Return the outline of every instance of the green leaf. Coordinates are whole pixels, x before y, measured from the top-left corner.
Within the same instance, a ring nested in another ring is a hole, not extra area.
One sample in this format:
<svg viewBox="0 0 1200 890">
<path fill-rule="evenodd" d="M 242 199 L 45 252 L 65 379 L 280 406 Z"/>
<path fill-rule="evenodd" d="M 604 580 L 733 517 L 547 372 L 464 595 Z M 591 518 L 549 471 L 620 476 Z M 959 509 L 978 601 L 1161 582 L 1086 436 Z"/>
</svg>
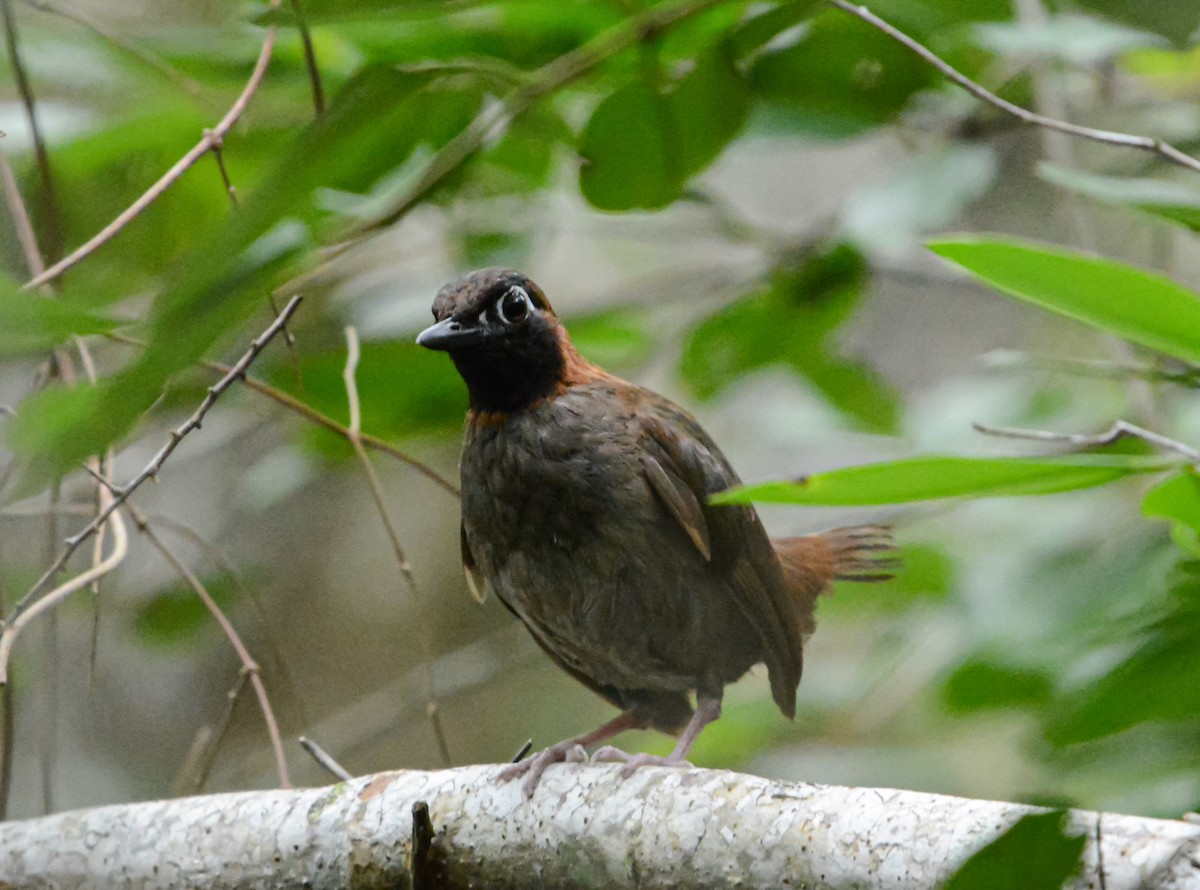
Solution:
<svg viewBox="0 0 1200 890">
<path fill-rule="evenodd" d="M 482 96 L 477 89 L 448 86 L 427 76 L 371 67 L 347 84 L 322 115 L 282 155 L 273 172 L 240 206 L 225 225 L 211 233 L 180 267 L 178 276 L 152 307 L 147 348 L 137 360 L 101 385 L 72 398 L 72 413 L 43 428 L 49 408 L 35 405 L 41 398 L 58 399 L 48 392 L 29 400 L 9 429 L 10 442 L 30 461 L 30 479 L 44 480 L 72 469 L 78 461 L 120 438 L 157 399 L 170 376 L 200 358 L 217 340 L 242 327 L 252 312 L 261 310 L 268 294 L 307 246 L 307 225 L 320 211 L 313 197 L 319 187 L 351 191 L 366 188 L 400 164 L 422 143 L 440 145 L 460 131 L 478 109 Z"/>
<path fill-rule="evenodd" d="M 837 329 L 855 309 L 868 273 L 864 259 L 852 246 L 837 244 L 788 262 L 776 270 L 769 285 L 703 321 L 688 337 L 681 362 L 681 374 L 702 399 L 714 396 L 741 375 L 765 367 L 783 364 L 810 382 L 826 400 L 864 428 L 879 432 L 892 432 L 898 419 L 895 396 L 868 366 L 840 357 L 835 337 Z"/>
<path fill-rule="evenodd" d="M 883 34 L 838 10 L 829 10 L 813 18 L 792 44 L 767 51 L 757 57 L 748 76 L 755 93 L 804 114 L 807 130 L 813 134 L 841 138 L 857 135 L 896 117 L 916 92 L 936 83 L 936 72 L 909 50 Z"/>
<path fill-rule="evenodd" d="M 1043 162 L 1038 167 L 1039 176 L 1051 183 L 1106 204 L 1133 208 L 1166 219 L 1200 233 L 1200 191 L 1183 183 L 1160 179 L 1103 176 L 1069 169 Z"/>
<path fill-rule="evenodd" d="M 1006 709 L 1027 709 L 1043 705 L 1050 698 L 1053 688 L 1050 678 L 1042 671 L 1016 667 L 986 658 L 976 658 L 959 665 L 946 681 L 942 691 L 942 699 L 949 713 L 966 714 L 983 710 Z"/>
<path fill-rule="evenodd" d="M 635 82 L 609 95 L 593 112 L 584 133 L 580 151 L 583 162 L 580 172 L 580 187 L 585 198 L 595 207 L 602 210 L 658 209 L 669 204 L 679 196 L 682 188 L 682 177 L 668 144 L 669 130 L 667 103 L 651 88 L 640 82 Z"/>
<path fill-rule="evenodd" d="M 580 188 L 586 199 L 600 210 L 660 209 L 681 197 L 686 180 L 707 167 L 742 128 L 749 110 L 750 93 L 734 63 L 732 49 L 721 41 L 696 57 L 690 70 L 666 90 L 658 91 L 641 80 L 615 91 L 596 107 L 585 129 L 579 151 L 581 157 Z"/>
<path fill-rule="evenodd" d="M 716 504 L 761 502 L 841 506 L 863 506 L 951 498 L 972 498 L 1050 494 L 1098 486 L 1132 475 L 1164 471 L 1174 465 L 1166 461 L 1133 456 L 1083 455 L 1060 458 L 977 458 L 950 456 L 925 456 L 851 467 L 788 480 L 743 486 L 713 495 L 709 502 Z"/>
<path fill-rule="evenodd" d="M 821 603 L 822 614 L 871 612 L 880 613 L 895 613 L 912 608 L 915 600 L 932 604 L 944 602 L 954 590 L 954 564 L 940 548 L 905 541 L 900 564 L 893 578 L 885 584 L 869 584 L 853 582 L 839 582 L 838 594 Z M 840 587 L 844 584 L 851 588 L 841 595 Z"/>
<path fill-rule="evenodd" d="M 971 856 L 943 886 L 943 890 L 1056 890 L 1078 870 L 1087 839 L 1084 835 L 1069 836 L 1064 832 L 1065 813 L 1060 810 L 1023 816 L 1002 835 Z"/>
<path fill-rule="evenodd" d="M 80 311 L 62 300 L 50 299 L 28 292 L 20 292 L 13 281 L 0 277 L 0 358 L 44 352 L 57 346 L 72 335 L 83 335 L 110 332 L 118 325 L 113 320 Z"/>
<path fill-rule="evenodd" d="M 1068 690 L 1044 727 L 1044 736 L 1050 744 L 1059 747 L 1105 737 L 1145 722 L 1192 722 L 1200 711 L 1200 595 L 1200 564 L 1184 562 L 1180 565 L 1179 579 L 1172 587 L 1170 600 L 1157 619 L 1134 637 L 1132 651 L 1110 671 L 1084 687 Z M 1126 629 L 1120 642 L 1125 643 L 1129 635 Z"/>
<path fill-rule="evenodd" d="M 134 630 L 142 641 L 153 646 L 165 648 L 174 647 L 194 640 L 207 625 L 215 628 L 211 614 L 189 585 L 178 583 L 156 593 L 138 606 L 134 619 Z M 235 578 L 225 573 L 203 581 L 206 590 L 222 609 L 233 603 L 236 586 Z"/>
<path fill-rule="evenodd" d="M 570 142 L 574 135 L 562 118 L 545 102 L 533 108 L 513 121 L 499 142 L 482 153 L 476 162 L 471 191 L 479 190 L 488 195 L 531 191 L 545 186 L 553 171 L 557 147 Z"/>
<path fill-rule="evenodd" d="M 813 12 L 821 8 L 820 0 L 797 0 L 797 2 L 788 2 L 782 3 L 748 19 L 737 28 L 731 36 L 732 49 L 739 58 L 750 54 L 767 44 L 783 32 L 798 25 L 812 16 Z"/>
<path fill-rule="evenodd" d="M 1187 468 L 1178 474 L 1171 476 L 1148 491 L 1142 500 L 1142 513 L 1147 516 L 1167 519 L 1186 526 L 1200 533 L 1200 475 L 1192 468 Z"/>
<path fill-rule="evenodd" d="M 935 253 L 967 269 L 973 275 L 1012 296 L 1185 361 L 1200 363 L 1200 295 L 1159 275 L 1117 262 L 1050 246 L 1012 240 L 963 237 L 930 242 L 929 247 Z"/>
<path fill-rule="evenodd" d="M 697 57 L 694 66 L 667 96 L 667 108 L 679 157 L 677 165 L 684 180 L 708 166 L 737 134 L 745 123 L 750 103 L 750 94 L 747 86 L 735 67 L 732 52 L 723 42 Z"/>
<path fill-rule="evenodd" d="M 402 340 L 363 342 L 356 380 L 361 406 L 363 432 L 388 438 L 461 430 L 467 407 L 466 388 L 446 356 L 419 347 L 407 337 Z M 291 363 L 283 359 L 276 361 L 267 371 L 268 380 L 322 413 L 346 423 L 348 416 L 347 395 L 343 375 L 346 357 L 344 344 L 339 344 L 323 351 L 304 353 L 299 357 L 303 391 L 295 391 L 295 372 Z M 331 435 L 320 429 L 312 429 L 306 441 L 319 451 L 341 457 L 352 457 L 351 447 L 340 437 Z"/>
</svg>

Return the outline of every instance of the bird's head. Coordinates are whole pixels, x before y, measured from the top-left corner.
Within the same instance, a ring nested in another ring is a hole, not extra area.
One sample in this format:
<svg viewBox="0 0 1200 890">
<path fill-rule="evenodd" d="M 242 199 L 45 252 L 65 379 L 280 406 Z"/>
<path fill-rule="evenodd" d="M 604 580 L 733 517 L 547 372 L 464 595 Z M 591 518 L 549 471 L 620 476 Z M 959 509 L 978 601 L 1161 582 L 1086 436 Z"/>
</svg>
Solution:
<svg viewBox="0 0 1200 890">
<path fill-rule="evenodd" d="M 581 361 L 570 345 L 563 328 L 541 289 L 527 277 L 508 268 L 490 268 L 472 272 L 441 288 L 431 307 L 436 323 L 420 333 L 416 342 L 423 347 L 448 352 L 468 387 L 472 412 L 503 416 L 527 409 L 564 388 L 570 363 Z"/>
</svg>

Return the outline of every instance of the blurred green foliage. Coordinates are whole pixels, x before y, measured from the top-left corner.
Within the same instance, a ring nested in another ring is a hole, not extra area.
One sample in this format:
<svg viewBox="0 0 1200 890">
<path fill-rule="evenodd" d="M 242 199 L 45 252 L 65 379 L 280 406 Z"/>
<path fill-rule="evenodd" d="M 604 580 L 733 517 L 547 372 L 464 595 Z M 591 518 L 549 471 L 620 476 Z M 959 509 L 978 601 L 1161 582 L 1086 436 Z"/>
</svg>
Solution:
<svg viewBox="0 0 1200 890">
<path fill-rule="evenodd" d="M 570 293 L 551 295 L 583 354 L 624 374 L 666 354 L 666 370 L 713 411 L 756 378 L 779 371 L 848 428 L 908 456 L 747 487 L 722 499 L 856 506 L 1059 493 L 1058 499 L 989 502 L 1016 512 L 1023 550 L 1004 535 L 980 535 L 969 558 L 940 543 L 902 540 L 908 566 L 891 587 L 846 589 L 830 612 L 883 621 L 907 611 L 937 610 L 962 638 L 922 694 L 936 715 L 906 714 L 922 744 L 933 744 L 947 714 L 963 725 L 999 710 L 1028 724 L 1026 756 L 1047 766 L 1046 791 L 1102 799 L 1106 783 L 1131 789 L 1148 773 L 1200 788 L 1195 762 L 1177 765 L 1199 730 L 1200 481 L 1180 453 L 965 457 L 942 445 L 919 398 L 848 341 L 899 251 L 923 232 L 991 224 L 979 205 L 1032 204 L 1034 217 L 1063 196 L 1128 222 L 1132 232 L 1194 246 L 1200 226 L 1200 180 L 1149 155 L 1117 150 L 1030 170 L 1006 118 L 947 86 L 927 63 L 863 22 L 818 2 L 690 1 L 600 4 L 579 0 L 304 0 L 329 105 L 315 116 L 293 8 L 219 2 L 177 7 L 116 43 L 74 21 L 22 8 L 23 39 L 44 119 L 69 247 L 87 241 L 186 152 L 235 100 L 272 25 L 280 38 L 266 78 L 220 154 L 239 199 L 234 207 L 212 157 L 205 157 L 115 238 L 62 278 L 55 300 L 17 291 L 29 274 L 15 237 L 3 240 L 0 292 L 0 359 L 24 373 L 28 356 L 118 329 L 146 343 L 104 354 L 97 385 L 25 387 L 3 432 L 25 478 L 0 494 L 39 492 L 109 445 L 158 447 L 181 405 L 163 390 L 188 384 L 201 357 L 237 354 L 268 322 L 268 296 L 305 292 L 295 349 L 265 355 L 255 371 L 316 410 L 345 422 L 344 348 L 333 335 L 363 307 L 332 295 L 328 264 L 372 242 L 374 220 L 428 224 L 449 263 L 525 262 L 538 227 L 562 204 L 654 226 L 681 211 L 709 214 L 730 246 L 755 255 L 749 271 L 709 299 L 632 299 L 629 292 L 604 294 L 581 310 Z M 1200 146 L 1200 7 L 1193 3 L 1057 0 L 1037 41 L 1007 0 L 882 0 L 874 9 L 1003 96 L 1032 103 L 1046 80 L 1069 87 L 1070 112 L 1099 126 L 1126 125 Z M 1185 415 L 1194 397 L 1185 372 L 1200 362 L 1200 297 L 1119 244 L 1099 253 L 1002 235 L 939 236 L 929 247 L 961 273 L 1026 305 L 1054 333 L 1052 314 L 1081 322 L 1062 347 L 1124 340 L 1117 380 L 1022 383 L 1007 409 L 1025 422 L 1088 423 L 1115 410 L 1182 441 L 1197 434 Z M 903 146 L 911 163 L 854 170 L 855 195 L 804 233 L 745 217 L 712 195 L 714 169 L 725 155 L 777 138 L 808 147 Z M 465 393 L 445 359 L 414 346 L 417 313 L 365 335 L 357 378 L 365 431 L 395 440 L 451 438 L 461 427 Z M 1079 839 L 1064 837 L 1055 814 L 1029 818 L 967 864 L 951 886 L 1022 886 L 1005 862 L 1045 868 L 1045 886 L 1058 886 L 1078 861 Z M 779 735 L 842 729 L 818 701 L 801 729 L 782 726 L 765 699 L 734 703 L 696 749 L 725 763 L 744 763 Z M 189 594 L 174 588 L 139 606 L 133 625 L 145 641 L 174 646 L 194 637 L 205 616 Z M 1100 541 L 1083 490 L 1113 483 L 1137 525 L 1116 542 Z M 47 224 L 46 198 L 27 143 L 7 145 L 38 230 Z M 324 432 L 296 424 L 293 443 L 345 460 L 349 446 Z M 396 263 L 424 281 L 427 246 L 418 239 Z M 1053 771 L 1069 760 L 1083 780 L 1067 788 Z M 213 596 L 230 606 L 227 581 L 215 578 Z M 1037 235 L 1072 240 L 1048 222 Z"/>
<path fill-rule="evenodd" d="M 155 592 L 138 605 L 132 626 L 140 639 L 149 645 L 169 649 L 195 641 L 202 634 L 212 634 L 214 630 L 211 616 L 206 607 L 187 584 L 177 583 Z M 239 587 L 236 578 L 225 573 L 201 580 L 206 590 L 219 607 L 226 610 L 235 602 Z"/>
<path fill-rule="evenodd" d="M 943 885 L 944 890 L 1058 890 L 1078 869 L 1087 838 L 1083 835 L 1068 835 L 1063 831 L 1065 813 L 1052 811 L 1023 816 L 999 838 L 976 853 Z"/>
</svg>

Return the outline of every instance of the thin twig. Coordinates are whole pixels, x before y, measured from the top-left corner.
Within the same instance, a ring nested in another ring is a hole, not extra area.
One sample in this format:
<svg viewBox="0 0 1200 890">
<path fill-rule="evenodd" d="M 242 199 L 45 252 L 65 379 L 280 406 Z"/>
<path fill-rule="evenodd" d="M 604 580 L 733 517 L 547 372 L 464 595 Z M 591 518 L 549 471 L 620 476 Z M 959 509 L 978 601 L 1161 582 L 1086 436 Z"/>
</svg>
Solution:
<svg viewBox="0 0 1200 890">
<path fill-rule="evenodd" d="M 396 222 L 487 144 L 492 135 L 510 125 L 512 121 L 532 108 L 538 100 L 578 79 L 609 58 L 668 28 L 720 4 L 723 0 L 685 0 L 654 6 L 615 25 L 581 46 L 554 59 L 536 71 L 527 82 L 511 91 L 498 102 L 486 105 L 466 126 L 435 153 L 418 179 L 384 213 L 353 230 L 351 235 L 361 235 Z"/>
<path fill-rule="evenodd" d="M 97 512 L 103 512 L 111 501 L 114 482 L 114 453 L 111 447 L 106 450 L 103 461 L 91 456 L 85 463 L 85 468 L 97 482 L 96 496 L 97 502 Z M 100 617 L 100 578 L 91 583 L 92 603 L 92 615 L 88 667 L 88 680 L 89 688 L 94 683 L 98 656 Z M 98 379 L 97 369 L 89 348 L 83 338 L 75 336 L 75 344 L 89 382 L 95 386 Z M 106 525 L 102 525 L 97 531 L 93 543 L 93 564 L 100 563 L 103 554 Z"/>
<path fill-rule="evenodd" d="M 42 629 L 43 639 L 39 680 L 43 697 L 37 718 L 38 734 L 37 755 L 40 779 L 42 813 L 47 814 L 54 812 L 54 779 L 58 736 L 59 686 L 59 632 L 56 609 L 49 613 Z M 58 544 L 59 518 L 54 509 L 61 500 L 61 483 L 56 479 L 49 492 L 51 510 L 45 516 L 45 561 L 53 559 Z"/>
<path fill-rule="evenodd" d="M 224 117 L 211 130 L 205 130 L 199 142 L 191 149 L 156 182 L 125 210 L 88 241 L 24 285 L 24 289 L 31 289 L 54 280 L 109 241 L 160 196 L 192 166 L 222 140 L 239 119 L 263 80 L 276 42 L 276 28 L 272 26 L 268 29 L 259 54 L 247 83 Z M 277 8 L 283 0 L 271 0 L 271 9 Z M 6 4 L 12 0 L 0 0 Z"/>
<path fill-rule="evenodd" d="M 430 817 L 428 803 L 422 799 L 414 803 L 411 808 L 412 823 L 411 840 L 410 882 L 413 890 L 432 890 L 445 884 L 434 874 L 433 849 L 436 833 Z"/>
<path fill-rule="evenodd" d="M 15 691 L 14 684 L 10 679 L 9 683 L 0 688 L 0 821 L 6 820 L 8 815 L 8 804 L 11 792 L 15 717 L 14 712 Z M 2 577 L 0 577 L 0 612 L 6 607 L 5 590 Z"/>
<path fill-rule="evenodd" d="M 113 549 L 108 558 L 64 583 L 30 604 L 28 594 L 22 602 L 27 603 L 23 610 L 15 607 L 0 633 L 0 685 L 7 682 L 9 661 L 13 644 L 21 631 L 27 624 L 43 612 L 56 607 L 73 593 L 88 586 L 93 580 L 106 574 L 122 562 L 127 552 L 128 539 L 124 522 L 118 514 L 113 513 L 105 517 L 105 521 L 111 519 L 113 531 Z M 66 561 L 60 556 L 52 568 L 42 577 L 46 580 L 55 577 Z"/>
<path fill-rule="evenodd" d="M 156 476 L 163 464 L 188 434 L 199 427 L 208 411 L 216 401 L 246 370 L 297 309 L 302 299 L 298 294 L 290 300 L 281 313 L 266 330 L 253 341 L 249 349 L 216 385 L 210 387 L 200 406 L 187 421 L 171 432 L 169 439 L 145 468 L 126 485 L 114 491 L 113 499 L 84 529 L 67 539 L 66 545 L 55 561 L 15 607 L 6 620 L 4 632 L 0 636 L 0 684 L 6 677 L 8 651 L 4 646 L 10 632 L 27 622 L 26 614 L 40 612 L 44 607 L 41 600 L 30 604 L 44 586 L 64 567 L 77 548 L 95 532 L 139 486 L 148 479 Z"/>
<path fill-rule="evenodd" d="M 1122 420 L 1117 420 L 1105 431 L 1096 435 L 1076 434 L 1063 434 L 1040 430 L 999 427 L 993 427 L 978 423 L 971 424 L 979 432 L 992 436 L 1062 444 L 1080 448 L 1090 448 L 1111 445 L 1125 438 L 1134 438 L 1148 443 L 1159 449 L 1176 452 L 1188 459 L 1191 463 L 1200 464 L 1200 451 L 1178 441 Z"/>
<path fill-rule="evenodd" d="M 232 205 L 236 208 L 239 203 L 237 193 L 229 175 L 224 159 L 223 149 L 224 145 L 223 138 L 206 130 L 205 135 L 211 137 L 211 151 L 223 183 L 226 192 Z"/>
<path fill-rule="evenodd" d="M 231 723 L 236 704 L 250 675 L 246 670 L 239 670 L 234 686 L 226 694 L 226 704 L 215 723 L 206 723 L 199 728 L 173 786 L 176 795 L 197 794 L 203 791 L 221 745 Z"/>
<path fill-rule="evenodd" d="M 98 479 L 97 494 L 97 511 L 102 512 L 112 500 L 113 472 L 113 451 L 109 447 L 103 460 L 88 458 L 87 469 Z M 88 664 L 88 683 L 90 688 L 95 681 L 98 656 L 100 621 L 100 606 L 101 578 L 96 578 L 90 586 L 92 597 L 92 616 Z M 93 565 L 98 564 L 102 558 L 107 525 L 102 525 L 97 531 L 93 543 Z M 89 371 L 94 383 L 94 365 Z"/>
<path fill-rule="evenodd" d="M 325 99 L 320 72 L 309 26 L 302 9 L 301 0 L 289 0 L 295 15 L 304 53 L 306 67 L 310 82 L 315 113 L 319 116 L 325 112 Z"/>
<path fill-rule="evenodd" d="M 154 515 L 148 518 L 157 526 L 165 527 L 185 538 L 204 553 L 233 581 L 238 593 L 250 603 L 254 611 L 259 632 L 271 660 L 286 684 L 300 724 L 306 726 L 309 722 L 294 674 L 272 629 L 266 611 L 254 590 L 243 581 L 235 565 L 218 547 L 194 529 L 184 523 L 163 515 Z"/>
<path fill-rule="evenodd" d="M 960 86 L 980 100 L 997 108 L 1025 123 L 1043 127 L 1073 136 L 1116 146 L 1138 149 L 1156 154 L 1168 161 L 1196 172 L 1200 172 L 1200 160 L 1189 155 L 1160 139 L 1086 127 L 1038 114 L 1003 99 L 964 75 L 922 44 L 877 16 L 865 7 L 843 0 L 827 0 L 834 6 L 860 19 L 908 48 L 934 67 L 948 79 Z"/>
<path fill-rule="evenodd" d="M 248 651 L 232 623 L 198 578 L 161 540 L 133 505 L 128 503 L 123 506 L 130 514 L 139 530 L 192 589 L 219 625 L 240 660 L 242 672 L 246 674 L 255 692 L 275 756 L 281 788 L 291 788 L 283 745 L 277 722 L 263 683 L 259 666 Z"/>
<path fill-rule="evenodd" d="M 524 759 L 529 754 L 533 747 L 533 741 L 531 737 L 525 741 L 512 758 L 510 762 L 517 763 Z"/>
<path fill-rule="evenodd" d="M 349 781 L 354 777 L 317 743 L 311 739 L 301 735 L 298 741 L 302 748 L 323 768 L 340 781 Z"/>
<path fill-rule="evenodd" d="M 295 397 L 249 374 L 242 374 L 242 385 L 270 399 L 280 405 L 350 442 L 350 429 L 301 401 Z M 405 464 L 436 484 L 447 493 L 456 498 L 460 495 L 458 487 L 431 467 L 380 438 L 364 432 L 358 436 L 365 447 L 387 455 Z M 110 340 L 132 346 L 145 347 L 145 342 L 126 335 L 110 333 L 106 335 Z M 223 363 L 207 360 L 200 363 L 216 373 L 227 374 L 231 372 L 231 368 Z"/>
<path fill-rule="evenodd" d="M 13 221 L 19 243 L 31 276 L 36 276 L 44 270 L 44 264 L 26 205 L 23 199 L 14 173 L 5 153 L 0 150 L 0 177 L 8 211 Z"/>
<path fill-rule="evenodd" d="M 356 329 L 348 325 L 345 330 L 348 345 L 347 358 L 343 376 L 349 405 L 349 425 L 350 441 L 367 476 L 373 500 L 389 539 L 402 576 L 412 598 L 417 619 L 417 630 L 424 650 L 426 666 L 425 677 L 427 703 L 426 710 L 431 723 L 443 763 L 447 767 L 452 765 L 447 742 L 440 718 L 440 708 L 436 694 L 433 666 L 435 654 L 432 647 L 431 628 L 425 604 L 389 513 L 381 484 L 361 440 L 361 411 L 355 376 L 360 356 L 359 340 Z"/>
<path fill-rule="evenodd" d="M 62 246 L 62 226 L 57 196 L 48 153 L 37 117 L 35 97 L 20 55 L 16 21 L 12 6 L 12 0 L 0 0 L 0 13 L 3 17 L 6 45 L 17 89 L 23 104 L 33 143 L 35 159 L 42 185 L 46 232 L 45 246 L 52 259 L 60 255 Z"/>
<path fill-rule="evenodd" d="M 1171 370 L 1137 362 L 1115 361 L 1103 359 L 1088 359 L 1048 355 L 1031 354 L 1018 351 L 997 349 L 983 355 L 982 360 L 988 367 L 1000 370 L 1033 369 L 1107 379 L 1124 379 L 1135 378 L 1153 382 L 1165 382 L 1191 388 L 1200 388 L 1200 367 L 1184 367 L 1180 370 Z"/>
</svg>

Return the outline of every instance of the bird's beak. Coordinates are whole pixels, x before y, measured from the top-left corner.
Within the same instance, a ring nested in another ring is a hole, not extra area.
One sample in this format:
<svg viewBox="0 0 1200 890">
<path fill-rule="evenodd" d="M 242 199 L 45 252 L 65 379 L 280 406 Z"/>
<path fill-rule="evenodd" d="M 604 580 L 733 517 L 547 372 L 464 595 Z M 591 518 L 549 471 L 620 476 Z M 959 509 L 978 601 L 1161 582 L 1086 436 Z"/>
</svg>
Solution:
<svg viewBox="0 0 1200 890">
<path fill-rule="evenodd" d="M 485 331 L 478 319 L 465 321 L 451 316 L 423 330 L 416 339 L 416 344 L 430 349 L 442 351 L 451 351 L 477 343 L 484 338 Z"/>
</svg>

